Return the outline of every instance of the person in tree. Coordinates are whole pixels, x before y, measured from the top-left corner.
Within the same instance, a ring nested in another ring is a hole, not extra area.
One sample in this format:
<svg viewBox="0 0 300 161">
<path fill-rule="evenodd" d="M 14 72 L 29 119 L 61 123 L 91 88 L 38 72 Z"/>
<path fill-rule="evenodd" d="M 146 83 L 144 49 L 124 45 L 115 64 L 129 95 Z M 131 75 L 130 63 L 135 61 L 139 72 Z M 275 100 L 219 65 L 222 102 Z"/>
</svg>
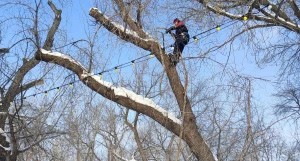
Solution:
<svg viewBox="0 0 300 161">
<path fill-rule="evenodd" d="M 176 66 L 177 62 L 178 63 L 182 53 L 185 46 L 189 41 L 190 37 L 188 33 L 188 30 L 183 21 L 181 21 L 177 18 L 175 18 L 173 22 L 175 26 L 173 26 L 166 30 L 166 33 L 168 33 L 172 35 L 172 36 L 175 40 L 173 54 L 169 54 L 170 59 L 172 63 Z M 175 30 L 175 34 L 170 31 Z"/>
</svg>

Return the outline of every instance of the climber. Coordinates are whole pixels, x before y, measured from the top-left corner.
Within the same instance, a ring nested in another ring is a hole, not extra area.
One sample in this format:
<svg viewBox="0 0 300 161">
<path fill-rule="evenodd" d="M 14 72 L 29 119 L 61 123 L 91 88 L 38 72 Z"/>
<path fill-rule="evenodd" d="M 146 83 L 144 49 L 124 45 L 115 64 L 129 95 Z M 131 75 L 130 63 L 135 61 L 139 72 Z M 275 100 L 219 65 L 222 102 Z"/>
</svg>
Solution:
<svg viewBox="0 0 300 161">
<path fill-rule="evenodd" d="M 178 63 L 182 53 L 185 46 L 189 42 L 190 36 L 189 38 L 188 30 L 183 21 L 181 21 L 177 18 L 175 18 L 173 22 L 175 26 L 173 26 L 166 30 L 166 33 L 168 33 L 172 35 L 172 36 L 174 35 L 175 40 L 173 54 L 169 54 L 170 59 L 172 63 L 176 66 L 177 62 Z M 175 33 L 175 35 L 170 31 L 172 30 L 176 30 Z"/>
</svg>

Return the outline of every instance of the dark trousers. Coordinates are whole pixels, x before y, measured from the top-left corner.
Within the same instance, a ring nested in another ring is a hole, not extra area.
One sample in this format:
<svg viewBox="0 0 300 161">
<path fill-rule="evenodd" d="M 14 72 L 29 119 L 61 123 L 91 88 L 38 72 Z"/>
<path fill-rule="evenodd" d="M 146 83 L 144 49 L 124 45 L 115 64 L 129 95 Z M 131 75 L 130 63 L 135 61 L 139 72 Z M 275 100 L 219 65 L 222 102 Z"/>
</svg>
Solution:
<svg viewBox="0 0 300 161">
<path fill-rule="evenodd" d="M 189 39 L 179 38 L 177 39 L 176 40 L 174 44 L 174 48 L 173 52 L 174 56 L 178 58 L 178 60 L 181 55 L 185 46 L 188 42 Z"/>
</svg>

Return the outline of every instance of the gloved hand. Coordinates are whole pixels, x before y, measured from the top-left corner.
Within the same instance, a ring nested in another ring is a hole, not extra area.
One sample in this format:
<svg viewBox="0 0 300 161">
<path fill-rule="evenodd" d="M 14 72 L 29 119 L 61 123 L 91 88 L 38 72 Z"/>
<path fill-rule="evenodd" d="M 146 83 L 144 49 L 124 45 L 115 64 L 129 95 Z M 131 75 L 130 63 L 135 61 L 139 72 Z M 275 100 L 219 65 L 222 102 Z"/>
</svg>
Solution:
<svg viewBox="0 0 300 161">
<path fill-rule="evenodd" d="M 166 30 L 167 31 L 165 32 L 170 34 L 172 29 L 173 30 L 176 28 L 173 26 Z"/>
<path fill-rule="evenodd" d="M 171 31 L 172 30 L 168 29 L 166 30 L 166 34 L 169 33 L 169 35 Z"/>
</svg>

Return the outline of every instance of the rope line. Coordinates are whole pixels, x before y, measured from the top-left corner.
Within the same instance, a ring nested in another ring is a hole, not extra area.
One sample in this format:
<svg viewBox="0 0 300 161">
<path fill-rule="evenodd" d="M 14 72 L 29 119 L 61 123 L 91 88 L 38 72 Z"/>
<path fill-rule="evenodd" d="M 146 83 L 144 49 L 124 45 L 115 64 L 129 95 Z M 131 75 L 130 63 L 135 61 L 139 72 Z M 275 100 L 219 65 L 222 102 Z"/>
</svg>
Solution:
<svg viewBox="0 0 300 161">
<path fill-rule="evenodd" d="M 136 63 L 147 61 L 155 56 L 153 55 L 155 54 L 151 53 L 137 58 L 125 63 L 121 64 L 109 69 L 107 69 L 97 73 L 97 74 L 102 76 L 102 74 L 115 70 L 121 69 L 130 66 L 134 65 Z M 226 28 L 238 22 L 239 21 L 234 20 L 230 20 L 221 24 L 199 33 L 189 38 L 189 40 L 193 38 L 196 43 L 198 40 L 197 36 L 202 35 L 215 29 L 217 30 L 204 36 L 201 38 L 209 36 L 221 30 L 221 26 L 225 26 L 222 28 Z M 72 82 L 64 84 L 63 85 L 48 89 L 48 90 L 41 92 L 36 93 L 26 96 L 20 99 L 26 99 L 29 97 L 31 97 L 42 94 L 46 94 L 51 91 L 54 90 L 60 90 L 60 88 L 67 86 L 71 86 L 75 83 L 80 81 L 80 79 L 79 79 Z M 86 41 L 84 40 L 78 40 L 57 48 L 56 49 L 62 48 L 69 45 L 73 45 L 81 41 Z M 265 6 L 262 8 L 256 13 L 254 14 L 258 14 L 259 12 L 269 6 Z M 144 58 L 149 56 L 151 57 L 143 60 L 140 60 Z M 167 46 L 168 47 L 172 47 L 173 45 L 174 44 Z M 97 75 L 95 74 L 91 75 L 88 76 L 90 76 Z M 16 99 L 13 101 L 17 100 L 21 100 L 19 99 Z M 248 15 L 244 15 L 242 17 L 246 16 Z M 187 44 L 191 43 L 193 42 L 190 42 Z M 229 25 L 226 25 L 227 24 Z M 12 105 L 12 102 L 11 103 Z"/>
<path fill-rule="evenodd" d="M 136 63 L 147 61 L 153 57 L 154 57 L 154 54 L 150 53 L 150 54 L 145 55 L 132 60 L 124 63 L 102 71 L 97 73 L 101 78 L 104 73 L 105 73 L 124 68 L 134 65 Z M 63 85 L 48 89 L 48 90 L 43 91 L 26 96 L 25 96 L 22 98 L 21 99 L 26 99 L 30 97 L 35 97 L 36 95 L 45 94 L 46 94 L 47 96 L 48 92 L 55 90 L 59 90 L 63 87 L 67 86 L 71 86 L 75 83 L 80 81 L 80 79 L 79 79 L 72 82 L 64 84 Z M 209 29 L 198 34 L 189 39 L 195 38 L 197 36 L 201 35 L 218 28 L 218 27 L 225 26 L 223 27 L 226 28 L 235 23 L 233 23 L 226 26 L 223 25 L 225 25 L 229 23 L 234 21 L 232 20 L 224 23 L 215 27 Z M 73 45 L 78 42 L 82 41 L 84 40 L 79 40 L 75 41 L 66 45 L 64 45 L 64 47 L 68 45 Z M 206 37 L 214 33 L 218 32 L 218 30 L 214 32 L 204 36 L 205 37 Z M 150 56 L 149 58 L 142 60 L 140 60 L 146 57 L 147 57 Z M 92 76 L 97 75 L 95 74 L 91 75 L 89 75 L 89 77 Z M 13 101 L 19 100 L 21 100 L 20 99 L 16 99 Z M 171 44 L 170 47 L 172 46 Z M 12 105 L 12 102 L 11 103 Z"/>
<path fill-rule="evenodd" d="M 137 58 L 128 62 L 121 64 L 109 69 L 101 71 L 96 74 L 89 75 L 88 77 L 96 75 L 101 75 L 105 73 L 110 72 L 117 69 L 120 69 L 135 65 L 135 63 L 140 63 L 146 61 L 147 61 L 152 58 L 153 58 L 154 54 L 150 53 L 150 54 L 145 55 Z M 43 91 L 29 95 L 22 98 L 21 99 L 26 99 L 30 97 L 33 97 L 37 95 L 44 94 L 48 94 L 48 92 L 55 90 L 59 90 L 63 87 L 68 86 L 74 86 L 72 85 L 76 83 L 81 81 L 80 80 L 81 79 L 75 80 L 72 82 L 71 82 L 64 84 L 63 85 L 48 89 L 48 90 Z M 16 99 L 13 101 L 19 100 L 21 100 L 20 99 Z M 145 57 L 149 57 L 146 59 L 144 59 Z M 11 103 L 12 105 L 12 102 Z"/>
</svg>

